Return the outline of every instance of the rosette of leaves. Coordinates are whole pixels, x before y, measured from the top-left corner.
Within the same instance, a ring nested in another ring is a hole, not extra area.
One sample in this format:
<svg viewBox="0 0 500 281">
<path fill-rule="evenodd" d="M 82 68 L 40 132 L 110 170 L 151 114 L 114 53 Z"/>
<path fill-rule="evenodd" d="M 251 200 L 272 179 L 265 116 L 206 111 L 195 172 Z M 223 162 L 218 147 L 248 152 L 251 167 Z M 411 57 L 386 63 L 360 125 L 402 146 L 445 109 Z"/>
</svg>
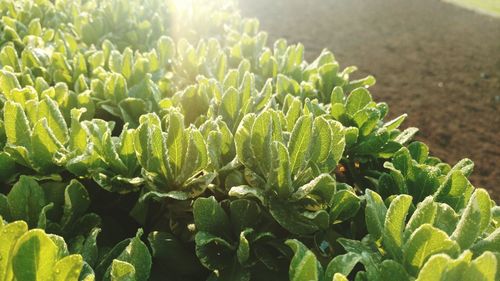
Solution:
<svg viewBox="0 0 500 281">
<path fill-rule="evenodd" d="M 178 40 L 177 49 L 174 56 L 171 57 L 172 61 L 172 68 L 175 79 L 172 79 L 176 86 L 182 89 L 191 84 L 195 83 L 198 75 L 202 75 L 208 78 L 214 78 L 220 81 L 223 79 L 228 67 L 227 57 L 218 40 L 211 38 L 206 41 L 201 39 L 195 47 L 185 39 Z"/>
<path fill-rule="evenodd" d="M 377 158 L 387 158 L 391 156 L 404 145 L 408 143 L 417 131 L 417 128 L 409 128 L 402 132 L 397 129 L 406 117 L 406 113 L 384 124 L 383 119 L 386 115 L 388 111 L 386 103 L 375 103 L 367 89 L 361 87 L 352 90 L 346 98 L 343 90 L 338 87 L 333 90 L 330 107 L 330 113 L 332 117 L 340 122 L 347 127 L 354 127 L 351 129 L 352 139 L 349 143 L 346 153 L 352 157 L 364 157 L 369 156 Z"/>
<path fill-rule="evenodd" d="M 17 102 L 23 105 L 30 100 L 41 100 L 48 97 L 55 101 L 65 120 L 68 123 L 70 119 L 70 111 L 74 108 L 86 108 L 85 118 L 92 118 L 94 115 L 95 107 L 94 103 L 91 99 L 90 91 L 83 89 L 82 92 L 76 92 L 69 90 L 67 82 L 55 82 L 55 86 L 50 86 L 43 77 L 34 77 L 35 82 L 31 81 L 31 76 L 28 78 L 30 82 L 28 83 L 22 83 L 24 78 L 17 73 L 13 72 L 12 68 L 8 67 L 4 67 L 0 72 L 0 81 L 2 82 L 0 89 L 6 100 Z"/>
<path fill-rule="evenodd" d="M 152 263 L 151 255 L 147 246 L 141 239 L 143 232 L 141 228 L 137 232 L 135 237 L 123 240 L 110 249 L 106 249 L 100 253 L 100 258 L 95 267 L 95 273 L 99 280 L 108 281 L 123 281 L 130 280 L 145 281 L 149 280 Z M 94 244 L 94 250 L 97 251 L 97 246 Z"/>
<path fill-rule="evenodd" d="M 26 38 L 34 38 L 38 37 L 42 39 L 37 41 L 51 41 L 57 33 L 69 35 L 65 30 L 67 30 L 68 17 L 64 12 L 57 9 L 51 1 L 40 1 L 36 2 L 28 1 L 22 1 L 22 3 L 11 1 L 3 1 L 0 6 L 2 17 L 1 21 L 3 30 L 1 40 L 1 46 L 7 42 L 11 42 L 15 45 L 17 49 L 22 49 L 29 40 Z"/>
<path fill-rule="evenodd" d="M 342 176 L 342 181 L 346 182 L 360 189 L 373 186 L 369 179 L 379 177 L 383 168 L 383 159 L 387 159 L 409 142 L 418 131 L 416 128 L 408 128 L 401 132 L 398 128 L 406 117 L 406 113 L 390 121 L 386 122 L 383 120 L 387 113 L 388 109 L 386 103 L 375 103 L 367 89 L 363 88 L 354 88 L 346 98 L 341 87 L 335 87 L 332 93 L 331 104 L 326 108 L 332 117 L 346 127 L 346 152 L 341 162 L 342 166 L 338 174 Z"/>
<path fill-rule="evenodd" d="M 227 212 L 213 197 L 208 198 L 198 198 L 193 205 L 194 222 L 197 232 L 195 237 L 196 247 L 196 254 L 202 264 L 213 273 L 211 278 L 218 278 L 215 280 L 250 280 L 251 276 L 282 276 L 283 272 L 278 271 L 287 262 L 285 256 L 286 252 L 272 233 L 266 230 L 266 226 L 262 221 L 266 219 L 257 203 L 246 199 L 239 199 L 229 202 Z"/>
<path fill-rule="evenodd" d="M 355 264 L 361 263 L 366 270 L 357 272 L 356 276 L 365 280 L 384 280 L 391 277 L 401 280 L 425 280 L 430 276 L 435 276 L 436 280 L 454 280 L 456 272 L 461 272 L 473 280 L 495 280 L 498 251 L 498 245 L 494 243 L 498 236 L 497 226 L 499 222 L 491 216 L 492 203 L 487 192 L 481 189 L 476 189 L 465 207 L 459 215 L 447 204 L 434 201 L 434 197 L 429 196 L 418 205 L 407 221 L 406 217 L 412 207 L 412 197 L 408 195 L 399 195 L 393 198 L 388 209 L 377 193 L 367 190 L 365 215 L 366 223 L 369 234 L 362 242 L 343 238 L 338 240 L 348 253 L 333 259 L 341 263 L 336 266 L 341 274 L 348 275 Z M 339 265 L 348 266 L 343 272 Z M 464 262 L 453 262 L 454 258 Z M 473 262 L 472 257 L 477 258 Z"/>
<path fill-rule="evenodd" d="M 451 167 L 448 164 L 442 163 L 437 159 L 433 157 L 428 157 L 428 147 L 419 142 L 412 142 L 408 147 L 404 147 L 394 154 L 391 161 L 385 162 L 384 166 L 389 172 L 382 173 L 376 182 L 378 192 L 385 198 L 391 195 L 400 194 L 408 194 L 412 196 L 415 203 L 420 202 L 427 196 L 432 195 L 440 202 L 446 203 L 452 207 L 456 211 L 463 209 L 469 200 L 474 188 L 467 178 L 472 172 L 474 165 L 472 161 L 468 159 L 464 159 L 458 162 L 455 166 Z"/>
<path fill-rule="evenodd" d="M 15 49 L 11 43 L 6 44 L 0 52 L 0 60 L 4 66 L 8 66 L 12 72 L 16 74 L 18 82 L 21 87 L 32 86 L 41 91 L 58 82 L 66 84 L 65 86 L 76 93 L 82 93 L 88 89 L 88 82 L 89 70 L 86 64 L 86 58 L 77 47 L 76 39 L 70 35 L 66 36 L 62 33 L 54 36 L 53 43 L 45 41 L 38 37 L 39 40 L 30 39 L 28 44 L 20 51 Z M 67 44 L 65 41 L 73 41 L 74 45 Z"/>
<path fill-rule="evenodd" d="M 251 112 L 259 112 L 270 103 L 272 96 L 272 81 L 268 80 L 260 89 L 256 82 L 256 77 L 253 73 L 249 72 L 250 66 L 248 62 L 242 61 L 237 69 L 230 69 L 226 73 L 222 73 L 222 78 L 218 80 L 202 77 L 198 77 L 196 84 L 188 86 L 182 91 L 176 93 L 172 98 L 173 103 L 181 107 L 186 118 L 186 122 L 196 124 L 202 124 L 206 119 L 222 117 L 230 129 L 233 134 L 244 115 Z"/>
<path fill-rule="evenodd" d="M 136 1 L 117 0 L 113 1 L 90 1 L 90 3 L 75 5 L 77 10 L 76 15 L 72 19 L 77 33 L 80 35 L 82 42 L 88 45 L 99 45 L 105 40 L 109 40 L 114 42 L 120 50 L 130 47 L 143 51 L 147 51 L 151 45 L 155 43 L 158 38 L 166 33 L 169 27 L 171 18 L 167 11 L 169 11 L 166 1 L 160 1 L 156 0 L 148 1 Z M 160 15 L 159 11 L 165 11 Z M 90 10 L 85 7 L 91 7 Z"/>
<path fill-rule="evenodd" d="M 58 172 L 62 169 L 57 164 L 56 158 L 62 153 L 65 153 L 65 146 L 69 141 L 69 134 L 67 125 L 56 102 L 47 96 L 40 101 L 37 100 L 36 93 L 28 89 L 28 91 L 22 91 L 19 93 L 25 93 L 25 100 L 21 94 L 16 95 L 16 101 L 7 101 L 3 109 L 5 134 L 7 139 L 4 150 L 19 164 L 32 169 L 40 173 L 45 175 Z"/>
<path fill-rule="evenodd" d="M 343 126 L 339 123 L 320 116 L 315 118 L 310 114 L 301 116 L 296 122 L 291 132 L 285 130 L 286 118 L 280 111 L 268 109 L 259 114 L 249 114 L 244 117 L 235 135 L 235 142 L 238 161 L 242 163 L 245 168 L 244 174 L 247 185 L 235 186 L 229 191 L 230 196 L 243 197 L 255 197 L 260 201 L 282 227 L 293 233 L 303 235 L 311 234 L 320 229 L 327 229 L 330 225 L 328 210 L 332 205 L 337 183 L 329 174 L 336 166 L 342 154 L 345 144 Z"/>
<path fill-rule="evenodd" d="M 133 127 L 137 127 L 139 118 L 143 114 L 154 111 L 158 111 L 158 104 L 162 98 L 159 86 L 153 81 L 153 74 L 161 78 L 163 73 L 160 69 L 160 58 L 154 49 L 147 53 L 142 54 L 138 52 L 134 54 L 130 48 L 127 48 L 121 53 L 111 48 L 110 44 L 103 44 L 105 50 L 95 52 L 91 57 L 91 63 L 93 70 L 92 78 L 90 82 L 90 88 L 97 107 L 103 110 L 107 113 L 129 124 Z M 104 69 L 105 64 L 110 71 Z"/>
<path fill-rule="evenodd" d="M 96 258 L 87 249 L 99 232 L 101 221 L 100 217 L 94 213 L 87 213 L 90 203 L 90 198 L 88 193 L 84 186 L 76 180 L 72 180 L 69 184 L 48 181 L 40 185 L 33 177 L 21 176 L 18 182 L 15 184 L 7 195 L 0 194 L 0 215 L 8 221 L 13 221 L 22 220 L 31 228 L 41 228 L 51 233 L 55 233 L 63 236 L 67 239 L 71 239 L 70 247 L 76 252 L 80 253 L 88 263 L 93 264 L 92 260 Z"/>
<path fill-rule="evenodd" d="M 142 168 L 142 174 L 152 195 L 182 200 L 195 197 L 203 193 L 216 174 L 204 170 L 209 164 L 209 158 L 206 143 L 200 131 L 193 126 L 186 128 L 184 124 L 183 115 L 173 108 L 165 117 L 163 121 L 154 113 L 141 116 L 139 126 L 134 133 L 134 145 L 137 158 Z"/>
<path fill-rule="evenodd" d="M 208 120 L 200 126 L 200 130 L 207 144 L 207 150 L 210 158 L 209 165 L 212 169 L 219 172 L 233 169 L 236 165 L 233 163 L 236 156 L 236 152 L 234 142 L 234 136 L 227 124 L 221 117 L 214 120 L 210 119 Z"/>
<path fill-rule="evenodd" d="M 78 176 L 87 176 L 91 177 L 103 188 L 111 192 L 126 193 L 138 190 L 144 181 L 140 176 L 141 167 L 136 156 L 133 142 L 135 129 L 128 129 L 127 123 L 122 127 L 122 131 L 119 136 L 113 136 L 112 133 L 114 126 L 114 122 L 109 122 L 99 119 L 95 119 L 88 121 L 79 121 L 82 111 L 74 110 L 69 147 L 69 152 L 62 161 L 70 172 Z"/>
<path fill-rule="evenodd" d="M 84 261 L 81 255 L 74 254 L 70 255 L 64 241 L 61 237 L 50 234 L 46 234 L 42 229 L 34 229 L 28 230 L 28 225 L 23 221 L 17 221 L 10 223 L 5 223 L 0 216 L 0 255 L 2 258 L 0 261 L 0 278 L 3 280 L 36 280 L 77 281 L 81 280 L 88 281 L 94 280 L 94 276 L 92 271 Z"/>
</svg>

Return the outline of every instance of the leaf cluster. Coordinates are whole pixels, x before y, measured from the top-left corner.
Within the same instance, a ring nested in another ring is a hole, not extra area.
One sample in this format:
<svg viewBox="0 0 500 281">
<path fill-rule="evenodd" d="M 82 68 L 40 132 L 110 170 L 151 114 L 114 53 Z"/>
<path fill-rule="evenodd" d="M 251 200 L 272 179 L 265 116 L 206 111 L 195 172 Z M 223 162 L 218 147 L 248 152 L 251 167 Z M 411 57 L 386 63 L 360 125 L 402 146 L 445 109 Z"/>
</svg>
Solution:
<svg viewBox="0 0 500 281">
<path fill-rule="evenodd" d="M 426 144 L 414 140 L 417 128 L 400 129 L 406 114 L 387 121 L 388 104 L 375 102 L 368 88 L 376 82 L 372 76 L 352 80 L 356 67 L 341 68 L 332 53 L 325 49 L 313 62 L 304 61 L 304 46 L 280 40 L 270 44 L 256 19 L 242 18 L 232 0 L 193 0 L 192 6 L 176 5 L 176 1 L 144 0 L 56 0 L 0 0 L 0 261 L 0 280 L 308 280 L 500 280 L 500 209 L 484 189 L 474 187 L 468 180 L 474 165 L 467 158 L 452 166 L 431 155 Z"/>
</svg>

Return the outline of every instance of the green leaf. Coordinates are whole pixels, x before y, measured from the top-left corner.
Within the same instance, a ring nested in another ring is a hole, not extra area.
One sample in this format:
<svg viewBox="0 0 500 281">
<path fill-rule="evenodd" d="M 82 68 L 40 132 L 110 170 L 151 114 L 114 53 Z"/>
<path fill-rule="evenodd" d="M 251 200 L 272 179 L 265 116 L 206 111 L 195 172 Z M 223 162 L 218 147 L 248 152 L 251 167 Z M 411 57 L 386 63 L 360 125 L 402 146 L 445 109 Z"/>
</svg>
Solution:
<svg viewBox="0 0 500 281">
<path fill-rule="evenodd" d="M 230 216 L 231 224 L 236 231 L 234 232 L 241 232 L 248 228 L 252 228 L 257 225 L 260 219 L 261 211 L 259 205 L 255 202 L 250 200 L 242 199 L 236 199 L 230 203 Z"/>
<path fill-rule="evenodd" d="M 41 101 L 38 106 L 38 118 L 47 118 L 47 124 L 51 131 L 59 142 L 63 144 L 67 142 L 69 138 L 67 125 L 61 112 L 56 102 L 49 97 L 47 97 Z"/>
<path fill-rule="evenodd" d="M 62 225 L 65 226 L 74 221 L 79 217 L 84 215 L 90 204 L 90 198 L 88 192 L 82 184 L 76 180 L 72 180 L 65 190 L 64 195 L 64 205 L 63 216 L 61 220 Z"/>
<path fill-rule="evenodd" d="M 14 248 L 18 239 L 25 234 L 28 230 L 28 225 L 23 221 L 16 221 L 0 227 L 1 234 L 0 237 L 0 257 L 3 257 L 0 260 L 0 280 L 12 280 L 13 277 L 12 274 L 10 261 L 14 255 Z"/>
<path fill-rule="evenodd" d="M 458 170 L 459 170 L 467 177 L 469 177 L 472 172 L 474 167 L 474 162 L 473 164 L 472 160 L 466 158 L 461 160 L 452 168 L 453 171 Z"/>
<path fill-rule="evenodd" d="M 389 279 L 399 280 L 403 281 L 412 280 L 404 268 L 401 264 L 393 260 L 386 260 L 382 262 L 381 267 L 381 273 L 383 280 L 391 280 Z"/>
<path fill-rule="evenodd" d="M 4 106 L 4 119 L 5 133 L 7 137 L 7 142 L 14 145 L 18 146 L 22 146 L 28 149 L 31 147 L 31 130 L 29 125 L 28 120 L 21 106 L 17 103 L 7 101 Z"/>
<path fill-rule="evenodd" d="M 12 270 L 16 279 L 18 280 L 35 281 L 52 281 L 52 273 L 58 259 L 58 248 L 51 239 L 47 236 L 43 230 L 35 229 L 27 232 L 22 236 L 19 239 L 13 251 L 12 264 Z"/>
<path fill-rule="evenodd" d="M 54 165 L 53 162 L 53 157 L 58 150 L 62 148 L 62 144 L 58 142 L 54 135 L 49 127 L 48 122 L 46 118 L 42 118 L 34 126 L 31 140 L 32 144 L 31 156 L 34 166 L 44 172 L 49 172 Z"/>
<path fill-rule="evenodd" d="M 228 193 L 230 197 L 231 196 L 238 197 L 238 198 L 249 197 L 257 198 L 261 203 L 265 203 L 265 195 L 263 190 L 259 188 L 253 187 L 246 185 L 239 185 L 241 186 L 236 186 L 232 187 Z"/>
<path fill-rule="evenodd" d="M 428 224 L 433 225 L 435 219 L 437 214 L 437 206 L 434 202 L 432 196 L 427 196 L 426 199 L 418 204 L 416 209 L 405 228 L 404 235 L 404 241 L 406 241 L 415 230 L 419 227 L 424 224 Z"/>
<path fill-rule="evenodd" d="M 308 218 L 298 211 L 293 208 L 293 205 L 282 202 L 278 200 L 271 200 L 269 203 L 269 210 L 274 219 L 284 228 L 289 231 L 295 234 L 302 235 L 309 235 L 317 231 L 320 228 L 313 222 L 312 218 Z"/>
<path fill-rule="evenodd" d="M 329 263 L 325 272 L 325 276 L 324 280 L 331 280 L 337 274 L 341 274 L 346 276 L 349 275 L 356 265 L 360 262 L 361 258 L 360 254 L 354 253 L 346 253 L 346 254 L 335 256 Z"/>
<path fill-rule="evenodd" d="M 232 87 L 225 91 L 222 97 L 221 104 L 221 115 L 226 122 L 228 123 L 231 128 L 233 128 L 235 122 L 237 117 L 240 113 L 241 107 L 240 93 L 236 89 Z"/>
<path fill-rule="evenodd" d="M 285 243 L 294 251 L 294 255 L 290 264 L 289 271 L 289 276 L 291 281 L 319 281 L 322 275 L 322 269 L 313 252 L 310 251 L 307 247 L 297 240 L 293 239 L 294 240 L 287 240 Z"/>
<path fill-rule="evenodd" d="M 12 90 L 21 88 L 19 82 L 14 73 L 2 69 L 0 72 L 0 89 L 3 93 L 5 95 L 9 95 Z"/>
<path fill-rule="evenodd" d="M 320 163 L 326 160 L 329 155 L 332 148 L 332 141 L 334 140 L 332 137 L 332 132 L 330 126 L 328 122 L 324 117 L 318 117 L 314 119 L 312 136 L 311 153 L 311 160 L 315 161 L 316 163 Z"/>
<path fill-rule="evenodd" d="M 271 169 L 269 173 L 269 177 L 270 185 L 274 187 L 279 197 L 286 198 L 290 195 L 293 190 L 292 182 L 289 156 L 287 148 L 280 142 L 274 141 L 271 148 Z"/>
<path fill-rule="evenodd" d="M 194 202 L 193 208 L 194 222 L 197 230 L 219 235 L 224 238 L 230 230 L 230 224 L 229 219 L 224 211 L 213 196 L 207 198 L 199 198 Z"/>
<path fill-rule="evenodd" d="M 330 99 L 330 101 L 332 105 L 336 103 L 343 103 L 345 96 L 342 88 L 343 87 L 335 86 L 332 91 Z"/>
<path fill-rule="evenodd" d="M 332 176 L 328 174 L 324 173 L 318 176 L 312 180 L 308 183 L 300 187 L 293 193 L 292 198 L 295 200 L 299 200 L 309 195 L 314 195 L 318 197 L 324 202 L 321 203 L 326 203 L 327 205 L 331 205 L 332 198 L 335 193 L 336 189 L 336 183 Z"/>
<path fill-rule="evenodd" d="M 396 129 L 403 123 L 407 116 L 407 114 L 403 114 L 384 124 L 384 127 L 386 127 L 388 131 L 392 131 L 392 130 Z"/>
<path fill-rule="evenodd" d="M 138 126 L 137 121 L 139 120 L 140 116 L 148 112 L 148 106 L 145 100 L 139 98 L 127 97 L 119 102 L 118 106 L 122 117 L 124 121 L 130 124 L 134 127 Z"/>
<path fill-rule="evenodd" d="M 429 154 L 429 150 L 428 146 L 423 143 L 416 141 L 408 145 L 408 149 L 413 159 L 419 163 L 424 163 L 424 161 L 428 158 Z"/>
<path fill-rule="evenodd" d="M 290 95 L 288 95 L 286 101 L 290 100 L 286 114 L 287 127 L 288 131 L 292 131 L 294 127 L 302 113 L 302 105 L 301 100 Z"/>
<path fill-rule="evenodd" d="M 331 222 L 334 223 L 337 221 L 344 221 L 355 216 L 358 211 L 360 207 L 360 199 L 353 191 L 349 190 L 340 190 L 333 195 L 332 202 L 332 207 L 329 214 Z"/>
<path fill-rule="evenodd" d="M 416 275 L 421 267 L 422 267 L 430 256 L 440 253 L 446 253 L 452 255 L 458 254 L 459 248 L 458 244 L 451 240 L 446 233 L 428 224 L 424 224 L 417 229 L 410 237 L 409 239 L 403 247 L 403 251 L 405 267 L 412 275 Z"/>
<path fill-rule="evenodd" d="M 198 231 L 195 237 L 196 249 L 196 254 L 200 262 L 207 268 L 213 270 L 222 270 L 227 268 L 231 266 L 233 262 L 235 254 L 235 247 L 224 239 L 220 237 L 203 231 Z"/>
<path fill-rule="evenodd" d="M 416 134 L 419 130 L 417 128 L 411 127 L 406 129 L 397 136 L 394 140 L 395 141 L 403 145 L 409 142 Z"/>
<path fill-rule="evenodd" d="M 459 217 L 455 211 L 448 205 L 443 203 L 437 203 L 437 210 L 436 217 L 434 221 L 434 226 L 444 231 L 449 235 L 451 235 L 455 229 L 459 219 Z"/>
<path fill-rule="evenodd" d="M 167 138 L 166 143 L 168 150 L 168 156 L 170 165 L 173 170 L 174 177 L 180 174 L 183 165 L 187 147 L 185 138 L 186 138 L 185 134 L 184 121 L 183 117 L 180 113 L 176 112 L 171 112 L 168 116 L 168 123 Z"/>
<path fill-rule="evenodd" d="M 198 129 L 190 129 L 189 139 L 185 159 L 185 163 L 182 167 L 181 172 L 177 180 L 182 182 L 195 175 L 202 170 L 208 165 L 208 153 L 206 145 L 202 135 Z"/>
<path fill-rule="evenodd" d="M 312 132 L 312 128 L 313 118 L 311 114 L 307 116 L 301 116 L 297 121 L 291 133 L 289 145 L 288 144 L 290 155 L 290 165 L 292 174 L 296 174 L 302 166 L 303 167 L 307 159 L 311 142 Z"/>
<path fill-rule="evenodd" d="M 246 236 L 247 235 L 253 231 L 249 229 L 240 233 L 239 242 L 236 254 L 237 254 L 237 258 L 239 263 L 243 265 L 247 262 L 250 256 L 250 244 Z"/>
<path fill-rule="evenodd" d="M 82 256 L 78 255 L 71 255 L 65 257 L 61 259 L 55 264 L 54 271 L 54 281 L 78 281 L 83 265 L 83 261 Z"/>
<path fill-rule="evenodd" d="M 387 209 L 381 197 L 375 192 L 368 189 L 367 188 L 365 197 L 366 201 L 365 218 L 366 223 L 368 230 L 368 232 L 372 235 L 374 239 L 378 240 L 382 236 L 384 228 L 384 224 L 387 211 Z"/>
<path fill-rule="evenodd" d="M 255 172 L 260 172 L 260 175 L 266 177 L 270 169 L 271 157 L 271 147 L 272 141 L 281 141 L 274 136 L 281 134 L 281 132 L 275 132 L 273 128 L 280 125 L 275 123 L 275 111 L 268 110 L 263 112 L 256 117 L 251 130 L 251 148 L 250 152 L 253 152 L 253 156 L 256 160 L 254 165 L 260 169 Z"/>
<path fill-rule="evenodd" d="M 339 273 L 336 273 L 333 277 L 333 279 L 331 280 L 336 281 L 348 281 L 347 277 L 346 277 L 343 275 Z"/>
<path fill-rule="evenodd" d="M 484 253 L 485 251 L 489 251 L 493 252 L 498 251 L 499 248 L 500 250 L 500 228 L 496 228 L 496 230 L 494 231 L 489 235 L 485 238 L 479 241 L 472 246 L 471 249 L 474 253 L 476 255 Z"/>
<path fill-rule="evenodd" d="M 333 161 L 329 164 L 330 166 L 328 167 L 330 171 L 338 164 L 343 155 L 346 144 L 346 139 L 344 131 L 344 128 L 340 122 L 329 120 L 329 123 L 332 134 L 332 149 L 331 147 L 330 157 Z"/>
<path fill-rule="evenodd" d="M 115 259 L 112 263 L 111 270 L 111 280 L 114 281 L 136 281 L 135 274 L 136 274 L 134 266 L 130 263 Z"/>
<path fill-rule="evenodd" d="M 392 201 L 386 215 L 382 237 L 382 242 L 385 248 L 391 255 L 395 260 L 402 260 L 402 253 L 401 249 L 403 244 L 403 230 L 405 225 L 405 221 L 407 214 L 412 202 L 412 197 L 407 195 L 399 195 Z"/>
<path fill-rule="evenodd" d="M 362 109 L 369 104 L 372 100 L 372 98 L 370 94 L 367 89 L 363 88 L 358 88 L 354 90 L 353 90 L 347 98 L 346 103 L 346 110 L 347 114 L 352 115 L 353 115 L 357 112 Z"/>
<path fill-rule="evenodd" d="M 80 118 L 85 111 L 84 109 L 77 109 L 73 108 L 71 111 L 71 124 L 69 142 L 69 150 L 76 150 L 79 152 L 84 152 L 87 147 L 87 135 L 80 122 Z"/>
<path fill-rule="evenodd" d="M 244 116 L 239 125 L 235 134 L 235 144 L 237 157 L 239 162 L 249 169 L 256 170 L 257 165 L 255 156 L 252 151 L 251 136 L 251 130 L 256 118 L 255 114 L 251 113 Z"/>
<path fill-rule="evenodd" d="M 470 265 L 469 269 L 467 273 L 464 277 L 465 280 L 482 280 L 491 281 L 498 280 L 498 277 L 496 280 L 496 275 L 498 275 L 498 260 L 492 252 L 485 252 L 480 256 L 473 260 Z"/>
<path fill-rule="evenodd" d="M 94 266 L 97 262 L 98 256 L 97 237 L 101 230 L 100 228 L 94 228 L 84 241 L 83 246 L 80 252 L 85 262 L 91 266 Z"/>
<path fill-rule="evenodd" d="M 147 247 L 141 240 L 140 237 L 142 233 L 142 230 L 139 230 L 136 237 L 132 238 L 129 244 L 124 250 L 116 259 L 117 260 L 129 263 L 134 267 L 135 271 L 135 280 L 140 281 L 147 281 L 149 277 L 152 264 L 151 256 Z M 107 269 L 112 271 L 112 265 L 111 269 Z"/>
<path fill-rule="evenodd" d="M 486 190 L 482 189 L 476 189 L 471 198 L 459 221 L 457 226 L 451 237 L 454 240 L 460 245 L 461 249 L 468 249 L 485 229 L 489 225 L 491 216 L 491 203 L 490 198 Z"/>
<path fill-rule="evenodd" d="M 459 170 L 451 170 L 437 190 L 434 195 L 437 201 L 441 202 L 446 203 L 451 206 L 454 210 L 458 211 L 464 208 L 472 192 L 473 188 L 468 180 L 463 173 Z"/>
<path fill-rule="evenodd" d="M 451 259 L 448 255 L 444 254 L 436 254 L 431 257 L 425 264 L 420 271 L 416 280 L 417 281 L 442 281 L 446 270 Z"/>
<path fill-rule="evenodd" d="M 13 220 L 25 220 L 31 228 L 37 227 L 39 216 L 43 208 L 46 204 L 44 191 L 40 186 L 33 178 L 26 176 L 21 176 L 18 182 L 13 187 L 7 197 L 10 209 L 10 212 Z"/>
</svg>

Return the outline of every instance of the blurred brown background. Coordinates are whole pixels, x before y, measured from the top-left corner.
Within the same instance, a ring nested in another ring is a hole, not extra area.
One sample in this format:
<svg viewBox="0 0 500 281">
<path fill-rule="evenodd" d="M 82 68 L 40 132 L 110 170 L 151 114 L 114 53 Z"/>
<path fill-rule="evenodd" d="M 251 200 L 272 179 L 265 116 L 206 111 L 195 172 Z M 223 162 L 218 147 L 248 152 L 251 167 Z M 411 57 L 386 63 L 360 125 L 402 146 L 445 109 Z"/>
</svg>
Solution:
<svg viewBox="0 0 500 281">
<path fill-rule="evenodd" d="M 305 46 L 307 60 L 311 61 L 325 48 L 331 49 L 342 66 L 356 65 L 359 69 L 357 77 L 372 73 L 377 79 L 377 84 L 370 89 L 376 100 L 388 102 L 390 109 L 390 117 L 408 113 L 406 125 L 420 128 L 418 139 L 430 145 L 431 153 L 452 164 L 465 157 L 471 158 L 476 164 L 472 179 L 474 186 L 488 188 L 498 203 L 500 196 L 500 136 L 500 19 L 478 14 L 437 0 L 239 0 L 242 14 L 246 17 L 255 17 L 260 20 L 261 28 L 269 33 L 269 44 L 282 37 L 290 43 L 302 42 Z"/>
</svg>

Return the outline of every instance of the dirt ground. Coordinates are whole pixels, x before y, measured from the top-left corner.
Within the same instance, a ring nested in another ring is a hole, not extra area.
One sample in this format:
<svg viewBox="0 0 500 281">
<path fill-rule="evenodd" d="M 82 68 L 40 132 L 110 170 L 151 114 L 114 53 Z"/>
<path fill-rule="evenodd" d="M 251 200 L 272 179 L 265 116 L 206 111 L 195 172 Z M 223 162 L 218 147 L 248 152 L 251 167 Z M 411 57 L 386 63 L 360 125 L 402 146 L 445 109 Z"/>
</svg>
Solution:
<svg viewBox="0 0 500 281">
<path fill-rule="evenodd" d="M 306 60 L 311 61 L 325 48 L 331 49 L 342 66 L 357 65 L 360 75 L 373 74 L 377 79 L 377 84 L 370 89 L 376 100 L 389 103 L 391 117 L 404 113 L 410 114 L 405 125 L 421 128 L 417 139 L 428 143 L 431 153 L 452 164 L 465 157 L 472 159 L 476 165 L 471 181 L 475 186 L 489 189 L 496 201 L 500 202 L 500 84 L 500 19 L 479 14 L 436 0 L 239 0 L 243 16 L 259 18 L 262 30 L 268 31 L 270 42 L 282 37 L 291 42 L 302 42 L 306 48 Z"/>
</svg>

